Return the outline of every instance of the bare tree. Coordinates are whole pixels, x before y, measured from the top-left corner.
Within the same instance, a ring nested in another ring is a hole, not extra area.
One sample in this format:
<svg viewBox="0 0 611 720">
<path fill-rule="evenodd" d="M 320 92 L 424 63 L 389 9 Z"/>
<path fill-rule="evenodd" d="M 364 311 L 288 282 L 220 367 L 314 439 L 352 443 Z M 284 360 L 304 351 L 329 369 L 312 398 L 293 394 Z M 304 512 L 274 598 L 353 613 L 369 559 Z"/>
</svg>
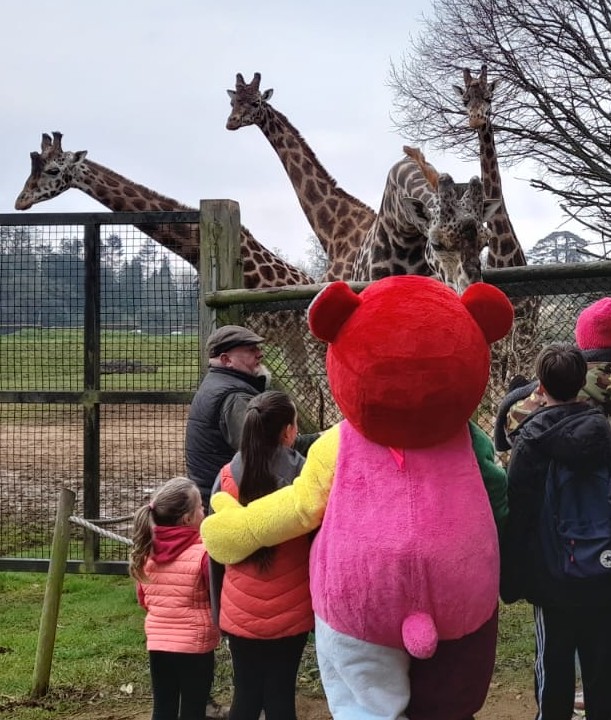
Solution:
<svg viewBox="0 0 611 720">
<path fill-rule="evenodd" d="M 431 16 L 423 20 L 423 29 L 399 62 L 391 66 L 391 84 L 395 91 L 395 123 L 407 138 L 471 158 L 478 152 L 475 134 L 467 126 L 465 113 L 451 85 L 461 79 L 463 66 L 476 71 L 485 63 L 489 78 L 500 78 L 495 94 L 493 125 L 500 158 L 507 164 L 529 159 L 537 164 L 536 176 L 529 181 L 534 188 L 549 191 L 559 197 L 562 210 L 585 226 L 608 238 L 611 225 L 611 0 L 434 0 Z"/>
<path fill-rule="evenodd" d="M 325 274 L 329 268 L 329 259 L 318 239 L 316 235 L 312 234 L 307 237 L 306 260 L 304 270 L 314 278 L 317 282 L 321 282 Z"/>
</svg>

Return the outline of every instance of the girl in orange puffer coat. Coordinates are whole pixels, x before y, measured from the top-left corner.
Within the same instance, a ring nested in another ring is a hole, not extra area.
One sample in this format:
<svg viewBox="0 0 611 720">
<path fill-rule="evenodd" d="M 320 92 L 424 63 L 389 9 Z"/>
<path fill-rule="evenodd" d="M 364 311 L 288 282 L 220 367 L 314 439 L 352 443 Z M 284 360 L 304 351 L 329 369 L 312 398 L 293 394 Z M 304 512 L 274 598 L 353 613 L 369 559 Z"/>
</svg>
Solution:
<svg viewBox="0 0 611 720">
<path fill-rule="evenodd" d="M 262 548 L 241 563 L 225 567 L 221 588 L 215 588 L 214 579 L 217 575 L 213 570 L 212 593 L 213 606 L 220 600 L 219 620 L 220 628 L 228 637 L 234 672 L 234 694 L 228 720 L 257 720 L 264 709 L 266 720 L 296 720 L 295 687 L 298 668 L 308 635 L 314 624 L 309 587 L 309 536 L 304 536 L 273 547 Z M 291 483 L 301 470 L 305 458 L 291 448 L 297 435 L 297 416 L 295 406 L 285 392 L 269 391 L 256 396 L 249 402 L 242 431 L 240 451 L 220 472 L 213 489 L 228 492 L 245 504 Z"/>
</svg>

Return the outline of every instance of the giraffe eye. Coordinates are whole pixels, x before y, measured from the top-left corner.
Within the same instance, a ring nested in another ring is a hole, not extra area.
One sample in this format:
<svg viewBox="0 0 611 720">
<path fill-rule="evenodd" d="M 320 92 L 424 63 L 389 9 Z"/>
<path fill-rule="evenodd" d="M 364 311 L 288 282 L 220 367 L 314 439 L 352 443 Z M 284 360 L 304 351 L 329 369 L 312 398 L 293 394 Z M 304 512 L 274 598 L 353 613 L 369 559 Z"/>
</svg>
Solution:
<svg viewBox="0 0 611 720">
<path fill-rule="evenodd" d="M 47 173 L 46 174 L 54 176 L 59 174 L 60 172 L 61 171 L 57 168 L 50 168 L 45 171 Z"/>
<path fill-rule="evenodd" d="M 441 243 L 435 242 L 430 242 L 430 246 L 433 251 L 436 252 L 440 252 L 444 249 Z"/>
</svg>

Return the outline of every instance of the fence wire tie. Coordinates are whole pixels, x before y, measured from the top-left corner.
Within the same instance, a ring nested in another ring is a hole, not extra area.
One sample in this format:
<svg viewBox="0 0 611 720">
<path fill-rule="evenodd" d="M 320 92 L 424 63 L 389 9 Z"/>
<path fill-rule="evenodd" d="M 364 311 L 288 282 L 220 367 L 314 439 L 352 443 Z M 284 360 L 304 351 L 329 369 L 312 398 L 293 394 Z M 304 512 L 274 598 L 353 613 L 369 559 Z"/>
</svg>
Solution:
<svg viewBox="0 0 611 720">
<path fill-rule="evenodd" d="M 70 516 L 69 518 L 70 522 L 83 527 L 101 536 L 112 539 L 129 546 L 133 546 L 133 541 L 129 539 L 112 532 L 99 527 L 91 522 L 75 516 Z"/>
</svg>

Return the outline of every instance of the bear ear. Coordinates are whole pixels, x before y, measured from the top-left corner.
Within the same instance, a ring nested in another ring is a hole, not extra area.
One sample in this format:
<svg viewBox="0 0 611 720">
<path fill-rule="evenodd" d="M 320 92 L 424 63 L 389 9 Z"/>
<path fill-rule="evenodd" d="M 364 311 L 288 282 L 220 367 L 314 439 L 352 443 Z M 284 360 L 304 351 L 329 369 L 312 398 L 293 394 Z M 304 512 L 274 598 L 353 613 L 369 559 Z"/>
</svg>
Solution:
<svg viewBox="0 0 611 720">
<path fill-rule="evenodd" d="M 509 332 L 513 323 L 514 315 L 513 307 L 507 296 L 495 286 L 481 282 L 470 285 L 460 298 L 463 304 L 479 325 L 489 345 L 503 337 Z"/>
<path fill-rule="evenodd" d="M 359 296 L 351 290 L 348 284 L 342 281 L 335 281 L 318 293 L 311 303 L 308 309 L 308 323 L 311 331 L 314 336 L 328 343 L 333 342 L 342 326 L 354 311 L 361 303 Z"/>
</svg>

